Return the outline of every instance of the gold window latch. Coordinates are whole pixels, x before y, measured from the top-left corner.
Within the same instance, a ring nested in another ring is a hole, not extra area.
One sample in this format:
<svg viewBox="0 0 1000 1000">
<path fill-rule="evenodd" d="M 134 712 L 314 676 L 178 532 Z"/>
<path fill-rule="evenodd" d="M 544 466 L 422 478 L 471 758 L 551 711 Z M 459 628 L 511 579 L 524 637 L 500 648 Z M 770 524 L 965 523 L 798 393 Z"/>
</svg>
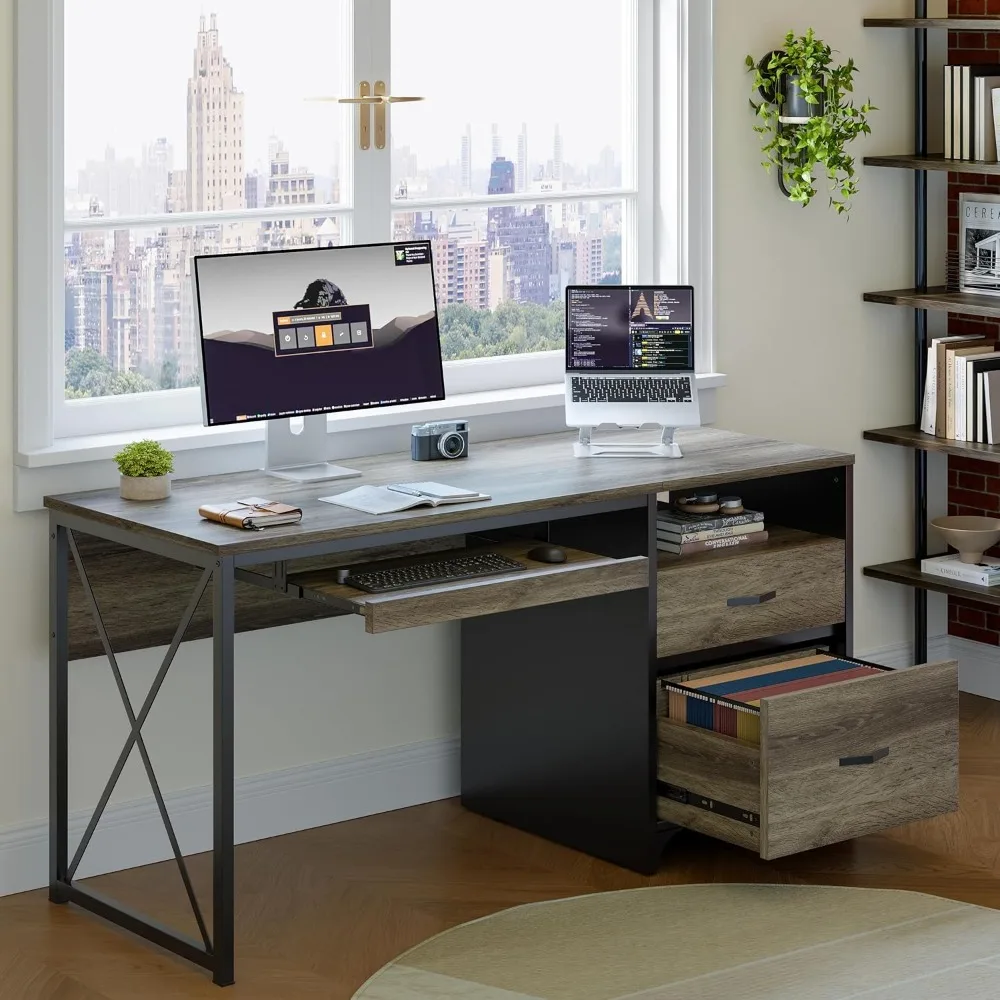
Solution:
<svg viewBox="0 0 1000 1000">
<path fill-rule="evenodd" d="M 360 110 L 359 119 L 359 149 L 364 150 L 371 149 L 371 107 L 375 108 L 375 148 L 380 149 L 386 148 L 386 107 L 391 104 L 423 101 L 424 97 L 387 95 L 385 81 L 377 80 L 374 85 L 374 93 L 370 81 L 360 81 L 358 88 L 358 96 L 350 98 L 320 98 L 316 100 L 334 100 L 342 104 L 358 105 Z"/>
</svg>

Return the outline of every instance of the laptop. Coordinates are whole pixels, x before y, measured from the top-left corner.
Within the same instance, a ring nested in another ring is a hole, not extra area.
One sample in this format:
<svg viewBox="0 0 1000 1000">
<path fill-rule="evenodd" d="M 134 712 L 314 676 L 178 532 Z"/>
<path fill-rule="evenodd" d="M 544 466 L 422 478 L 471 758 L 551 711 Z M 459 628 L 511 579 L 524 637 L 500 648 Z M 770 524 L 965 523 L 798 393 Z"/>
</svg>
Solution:
<svg viewBox="0 0 1000 1000">
<path fill-rule="evenodd" d="M 663 428 L 700 427 L 700 413 L 694 371 L 694 289 L 690 286 L 658 286 L 574 285 L 566 290 L 566 417 L 568 426 L 582 428 L 611 424 L 626 428 L 658 423 Z"/>
</svg>

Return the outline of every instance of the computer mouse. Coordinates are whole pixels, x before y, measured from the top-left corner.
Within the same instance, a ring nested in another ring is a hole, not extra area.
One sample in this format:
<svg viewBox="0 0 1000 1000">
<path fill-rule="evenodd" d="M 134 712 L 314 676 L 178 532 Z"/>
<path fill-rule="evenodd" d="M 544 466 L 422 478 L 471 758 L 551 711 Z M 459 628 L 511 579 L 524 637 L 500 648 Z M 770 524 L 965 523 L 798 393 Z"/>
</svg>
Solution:
<svg viewBox="0 0 1000 1000">
<path fill-rule="evenodd" d="M 527 556 L 531 559 L 539 562 L 553 564 L 563 563 L 567 560 L 566 552 L 561 548 L 557 546 L 548 544 L 544 544 L 536 547 L 527 552 Z"/>
</svg>

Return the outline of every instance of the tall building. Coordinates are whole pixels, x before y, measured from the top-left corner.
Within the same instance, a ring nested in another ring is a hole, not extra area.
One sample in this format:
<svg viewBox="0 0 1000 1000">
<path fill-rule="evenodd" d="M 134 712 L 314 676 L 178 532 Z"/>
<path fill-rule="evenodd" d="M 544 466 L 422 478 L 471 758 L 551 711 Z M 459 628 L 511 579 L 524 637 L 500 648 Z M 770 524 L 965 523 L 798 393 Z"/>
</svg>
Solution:
<svg viewBox="0 0 1000 1000">
<path fill-rule="evenodd" d="M 162 137 L 149 144 L 144 144 L 142 150 L 142 162 L 140 174 L 140 196 L 141 210 L 145 213 L 164 213 L 166 209 L 168 178 L 174 166 L 174 153 L 172 145 Z"/>
<path fill-rule="evenodd" d="M 255 209 L 263 206 L 266 195 L 266 179 L 262 177 L 258 169 L 246 174 L 244 186 L 246 205 L 247 209 Z"/>
<path fill-rule="evenodd" d="M 488 210 L 488 235 L 490 248 L 506 249 L 508 273 L 503 274 L 511 297 L 521 302 L 533 302 L 544 304 L 550 301 L 550 281 L 552 254 L 549 239 L 550 227 L 546 220 L 544 206 L 538 206 L 529 213 L 519 212 L 513 205 Z M 515 185 L 515 165 L 502 157 L 491 163 L 489 194 L 498 196 L 513 193 Z M 492 277 L 493 268 L 491 260 L 490 272 Z M 497 296 L 491 289 L 491 297 Z"/>
<path fill-rule="evenodd" d="M 471 226 L 458 226 L 432 238 L 435 278 L 435 287 L 438 306 L 460 303 L 468 305 L 478 310 L 486 310 L 489 305 L 489 251 L 487 241 L 478 228 Z"/>
<path fill-rule="evenodd" d="M 467 124 L 465 132 L 462 138 L 460 160 L 460 185 L 462 193 L 472 193 L 472 133 L 471 124 Z"/>
<path fill-rule="evenodd" d="M 528 144 L 527 123 L 522 123 L 521 131 L 518 136 L 517 149 L 516 189 L 519 193 L 527 190 L 529 179 Z"/>
<path fill-rule="evenodd" d="M 269 168 L 265 201 L 265 207 L 284 205 L 316 204 L 316 176 L 302 167 L 291 168 L 289 153 L 279 138 L 272 136 L 269 141 Z M 262 224 L 261 230 L 270 246 L 286 245 L 303 245 L 311 241 L 312 219 L 297 217 Z"/>
<path fill-rule="evenodd" d="M 78 192 L 82 199 L 96 199 L 100 204 L 104 215 L 110 216 L 137 215 L 141 208 L 141 176 L 134 160 L 130 158 L 119 160 L 113 147 L 107 145 L 104 160 L 88 161 L 83 170 L 79 171 L 77 184 Z"/>
<path fill-rule="evenodd" d="M 115 371 L 126 371 L 132 368 L 132 341 L 131 328 L 133 324 L 133 291 L 132 287 L 130 234 L 128 230 L 115 229 L 113 237 L 113 251 L 111 273 L 111 311 L 107 344 L 104 352 Z"/>
<path fill-rule="evenodd" d="M 495 122 L 491 127 L 491 162 L 502 156 L 502 138 L 499 131 L 499 125 Z"/>
<path fill-rule="evenodd" d="M 495 196 L 514 193 L 515 187 L 515 171 L 514 164 L 502 157 L 493 160 L 491 164 L 490 176 L 488 186 L 488 195 Z M 515 213 L 515 208 L 508 206 L 488 210 L 488 234 L 491 244 L 496 245 L 496 231 L 502 220 L 512 217 Z"/>
<path fill-rule="evenodd" d="M 235 87 L 232 67 L 225 58 L 219 43 L 216 15 L 212 13 L 208 30 L 205 26 L 205 16 L 201 16 L 193 62 L 193 73 L 187 88 L 187 208 L 192 211 L 234 210 L 245 207 L 244 130 L 244 94 Z"/>
<path fill-rule="evenodd" d="M 553 149 L 553 162 L 552 175 L 553 179 L 558 181 L 563 179 L 563 143 L 558 124 L 556 124 L 554 132 Z"/>
</svg>

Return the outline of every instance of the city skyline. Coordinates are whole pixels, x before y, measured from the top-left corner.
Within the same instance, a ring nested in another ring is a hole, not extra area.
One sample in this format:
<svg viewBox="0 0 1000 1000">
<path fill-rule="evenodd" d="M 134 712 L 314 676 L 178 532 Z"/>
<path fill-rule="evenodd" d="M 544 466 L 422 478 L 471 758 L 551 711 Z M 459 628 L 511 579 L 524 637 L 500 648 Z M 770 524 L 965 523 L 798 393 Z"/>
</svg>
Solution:
<svg viewBox="0 0 1000 1000">
<path fill-rule="evenodd" d="M 245 96 L 246 170 L 266 164 L 269 137 L 278 134 L 292 152 L 293 162 L 323 176 L 337 175 L 333 158 L 349 136 L 344 130 L 349 117 L 337 103 L 311 103 L 306 97 L 346 95 L 351 86 L 335 60 L 261 60 L 259 18 L 274 8 L 254 0 L 176 0 L 169 18 L 157 19 L 157 44 L 139 49 L 126 41 L 149 35 L 148 15 L 131 0 L 104 0 L 97 17 L 89 0 L 66 0 L 65 172 L 68 188 L 89 161 L 101 161 L 109 145 L 120 159 L 141 160 L 143 146 L 162 138 L 174 148 L 178 164 L 186 157 L 186 113 L 174 98 L 190 76 L 191 31 L 202 15 L 216 14 L 225 58 L 235 67 L 235 85 Z M 622 139 L 620 126 L 594 128 L 594 122 L 622 122 L 620 19 L 612 13 L 621 0 L 577 0 L 572 20 L 563 16 L 569 1 L 542 5 L 510 0 L 538 30 L 523 36 L 514 29 L 515 17 L 484 22 L 483 30 L 494 46 L 518 49 L 520 58 L 536 60 L 534 74 L 505 73 L 485 79 L 474 100 L 468 87 L 455 87 L 455 61 L 468 61 L 470 71 L 478 71 L 479 48 L 467 45 L 449 60 L 428 60 L 419 39 L 425 36 L 437 46 L 469 35 L 469 3 L 435 0 L 434 31 L 429 33 L 426 4 L 413 1 L 393 8 L 393 90 L 400 93 L 415 86 L 427 101 L 391 110 L 393 145 L 410 149 L 426 170 L 446 165 L 454 157 L 455 120 L 473 124 L 472 161 L 488 164 L 492 157 L 492 123 L 499 124 L 504 155 L 517 161 L 516 142 L 525 114 L 510 115 L 510 108 L 526 108 L 528 130 L 538 136 L 551 136 L 557 123 L 563 136 L 565 161 L 583 165 L 597 161 L 606 145 L 621 159 Z M 296 19 L 268 18 L 267 37 L 271 51 L 286 51 L 300 45 L 299 17 L 307 19 L 319 33 L 341 38 L 344 0 L 299 0 Z M 587 45 L 586 16 L 600 13 L 611 37 L 603 40 L 600 72 L 567 73 L 557 54 L 566 52 L 566 66 L 576 66 L 574 44 Z M 120 86 L 122 78 L 153 81 L 155 86 Z M 94 100 L 97 93 L 115 94 L 115 101 Z M 545 90 L 547 99 L 538 101 L 537 88 Z"/>
</svg>

